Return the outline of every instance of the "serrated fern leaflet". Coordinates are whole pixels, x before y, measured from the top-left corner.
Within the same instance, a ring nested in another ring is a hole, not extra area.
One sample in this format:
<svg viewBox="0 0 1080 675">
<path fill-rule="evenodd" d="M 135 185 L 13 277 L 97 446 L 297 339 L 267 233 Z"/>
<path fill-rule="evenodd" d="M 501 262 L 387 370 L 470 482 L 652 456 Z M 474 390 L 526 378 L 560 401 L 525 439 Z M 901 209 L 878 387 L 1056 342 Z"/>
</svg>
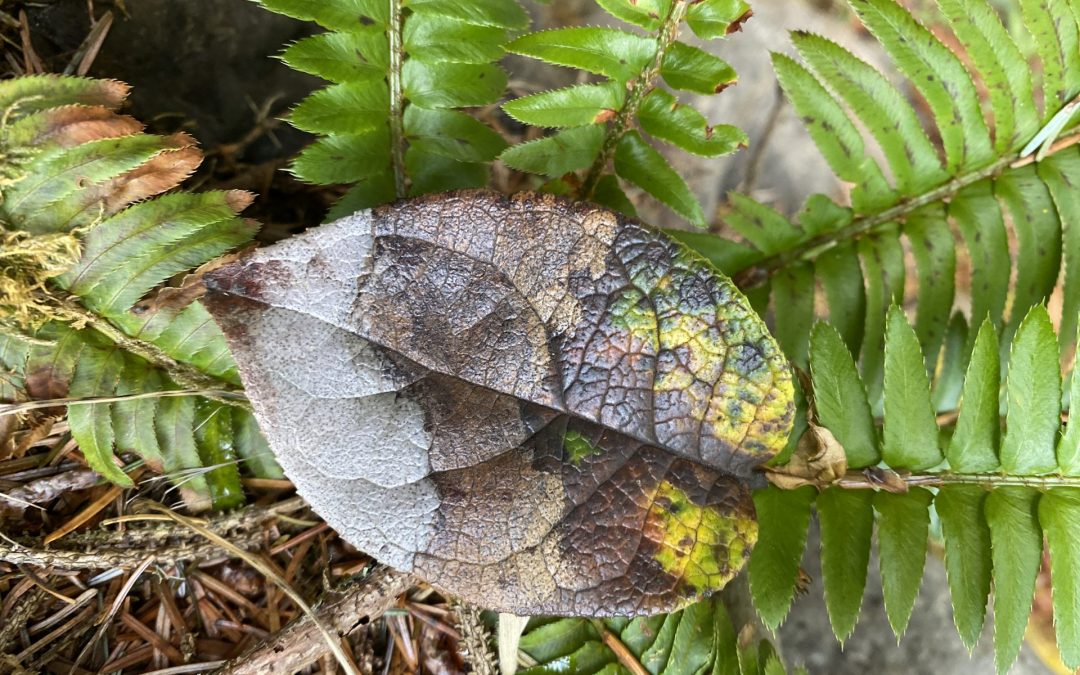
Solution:
<svg viewBox="0 0 1080 675">
<path fill-rule="evenodd" d="M 649 7 L 629 0 L 610 0 L 599 4 L 613 16 L 648 32 L 647 36 L 633 29 L 592 27 L 561 28 L 525 35 L 507 44 L 508 51 L 556 65 L 575 68 L 605 77 L 601 84 L 581 84 L 517 98 L 503 105 L 505 112 L 522 123 L 555 130 L 544 138 L 512 146 L 500 156 L 511 168 L 548 177 L 545 189 L 564 194 L 570 193 L 626 212 L 632 209 L 618 180 L 637 186 L 695 225 L 704 226 L 707 217 L 687 183 L 642 135 L 697 155 L 715 157 L 733 152 L 747 143 L 745 133 L 730 125 L 711 125 L 699 111 L 678 101 L 660 82 L 672 89 L 712 95 L 735 83 L 736 72 L 719 57 L 678 40 L 683 22 L 702 40 L 725 35 L 749 15 L 749 6 L 740 0 L 708 0 L 698 3 L 681 0 L 666 0 Z M 570 156 L 564 148 L 574 148 Z"/>
<path fill-rule="evenodd" d="M 190 292 L 198 284 L 161 285 L 250 241 L 257 227 L 237 215 L 252 199 L 243 192 L 174 193 L 149 200 L 154 195 L 172 189 L 198 166 L 203 155 L 184 134 L 166 137 L 143 134 L 139 122 L 114 112 L 127 94 L 127 86 L 111 81 L 41 76 L 6 81 L 0 87 L 0 97 L 7 107 L 0 143 L 4 158 L 0 232 L 6 245 L 0 260 L 3 318 L 0 322 L 0 363 L 6 376 L 0 388 L 1 399 L 136 397 L 112 403 L 71 404 L 67 413 L 71 432 L 88 464 L 106 478 L 124 486 L 133 483 L 119 458 L 130 453 L 155 471 L 170 476 L 191 507 L 228 507 L 243 503 L 239 464 L 257 475 L 280 477 L 280 472 L 247 410 L 197 396 L 158 398 L 152 395 L 182 389 L 223 392 L 238 388 L 236 370 L 219 330 Z"/>
<path fill-rule="evenodd" d="M 397 198 L 458 188 L 487 186 L 490 162 L 507 146 L 492 128 L 460 109 L 489 105 L 501 99 L 508 77 L 496 63 L 503 55 L 508 33 L 527 26 L 527 14 L 512 0 L 487 0 L 475 4 L 448 0 L 360 0 L 313 3 L 302 0 L 259 0 L 268 10 L 316 23 L 328 31 L 293 43 L 280 56 L 288 66 L 331 82 L 298 104 L 289 116 L 292 124 L 319 137 L 295 159 L 291 170 L 302 180 L 321 185 L 352 185 L 330 213 L 330 219 Z"/>
</svg>

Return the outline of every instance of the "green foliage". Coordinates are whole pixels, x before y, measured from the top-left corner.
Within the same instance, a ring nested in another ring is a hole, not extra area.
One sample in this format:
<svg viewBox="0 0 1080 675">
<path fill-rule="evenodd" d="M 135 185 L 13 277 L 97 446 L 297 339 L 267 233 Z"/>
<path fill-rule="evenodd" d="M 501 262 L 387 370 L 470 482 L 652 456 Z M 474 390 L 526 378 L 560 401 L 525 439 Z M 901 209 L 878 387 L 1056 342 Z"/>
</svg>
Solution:
<svg viewBox="0 0 1080 675">
<path fill-rule="evenodd" d="M 859 617 L 875 523 L 888 620 L 899 637 L 907 626 L 921 583 L 932 508 L 940 518 L 957 631 L 970 648 L 981 634 L 991 588 L 995 589 L 996 663 L 1002 672 L 1014 661 L 1029 613 L 1044 534 L 1051 550 L 1057 633 L 1067 665 L 1080 667 L 1080 577 L 1072 534 L 1080 521 L 1080 495 L 1067 479 L 1080 473 L 1080 432 L 1060 422 L 1062 391 L 1059 357 L 1068 358 L 1078 326 L 1080 251 L 1080 152 L 1070 147 L 1034 162 L 1026 158 L 1068 128 L 1071 112 L 1062 110 L 1080 91 L 1080 29 L 1072 2 L 1018 0 L 1020 25 L 1006 27 L 996 9 L 979 0 L 938 0 L 953 35 L 939 38 L 894 0 L 851 0 L 850 4 L 904 77 L 898 85 L 842 46 L 801 30 L 791 36 L 798 58 L 777 54 L 772 58 L 781 86 L 832 170 L 851 187 L 849 208 L 817 194 L 794 219 L 745 197 L 733 194 L 723 223 L 738 241 L 696 233 L 673 234 L 754 289 L 765 310 L 771 305 L 777 338 L 794 365 L 811 373 L 803 419 L 831 431 L 854 475 L 883 490 L 857 490 L 825 480 L 789 492 L 772 486 L 755 494 L 762 532 L 749 564 L 751 595 L 766 625 L 780 625 L 791 604 L 813 507 L 821 519 L 825 599 L 837 638 L 849 637 Z M 622 186 L 636 185 L 694 224 L 707 220 L 689 187 L 657 150 L 653 141 L 711 158 L 732 152 L 747 140 L 734 126 L 712 126 L 700 112 L 679 102 L 675 90 L 712 95 L 736 80 L 728 63 L 676 39 L 684 22 L 702 40 L 721 38 L 746 17 L 742 0 L 598 0 L 607 13 L 637 28 L 566 27 L 502 40 L 520 22 L 477 18 L 499 5 L 489 0 L 473 13 L 460 3 L 412 1 L 380 15 L 363 0 L 336 0 L 329 6 L 298 0 L 262 0 L 269 8 L 319 22 L 332 32 L 294 45 L 284 56 L 290 64 L 336 83 L 297 108 L 293 123 L 325 136 L 297 160 L 296 173 L 319 182 L 358 182 L 339 213 L 402 195 L 394 118 L 399 114 L 407 137 L 404 165 L 414 191 L 486 182 L 485 163 L 497 154 L 511 168 L 545 177 L 544 189 L 632 211 Z M 535 672 L 619 669 L 599 630 L 620 638 L 651 672 L 699 670 L 771 672 L 774 661 L 766 651 L 735 646 L 730 627 L 703 604 L 673 615 L 600 624 L 575 619 L 534 625 L 521 644 L 540 664 Z M 601 80 L 520 97 L 502 106 L 514 120 L 548 130 L 544 137 L 508 148 L 477 120 L 445 108 L 492 102 L 500 93 L 466 74 L 497 61 L 502 47 L 511 52 L 596 75 Z M 686 624 L 715 638 L 695 646 L 714 651 L 722 633 L 729 648 L 708 653 L 674 648 Z M 1059 344 L 1044 304 L 1060 279 L 1064 306 Z M 396 71 L 385 34 L 397 25 L 409 59 Z M 969 311 L 958 313 L 957 270 L 968 270 Z M 343 17 L 361 10 L 377 28 L 364 31 Z M 1037 57 L 1030 61 L 1013 35 L 1029 34 Z M 926 477 L 935 490 L 905 485 L 910 472 Z M 1080 377 L 1070 378 L 1065 401 L 1080 395 Z M 925 102 L 928 129 L 906 91 Z M 400 70 L 402 98 L 395 109 L 394 79 Z M 431 5 L 445 8 L 432 23 L 424 17 Z M 669 661 L 686 650 L 694 664 Z M 421 163 L 410 153 L 440 159 Z M 822 308 L 829 323 L 814 323 Z"/>
<path fill-rule="evenodd" d="M 1001 369 L 997 335 L 992 323 L 987 319 L 981 326 L 973 348 L 966 375 L 962 397 L 963 406 L 960 411 L 955 429 L 947 448 L 947 458 L 951 467 L 960 472 L 972 473 L 989 472 L 999 467 L 995 450 L 999 445 L 1000 431 L 999 408 L 1000 375 Z"/>
<path fill-rule="evenodd" d="M 950 542 L 945 551 L 945 562 L 953 607 L 954 621 L 960 637 L 969 650 L 975 647 L 982 631 L 992 578 L 991 534 L 983 514 L 988 491 L 979 486 L 956 485 L 940 492 L 935 499 L 934 507 L 941 520 L 945 540 Z"/>
<path fill-rule="evenodd" d="M 625 103 L 625 90 L 616 84 L 607 83 L 596 85 L 585 84 L 540 93 L 519 98 L 504 105 L 504 110 L 512 117 L 523 123 L 538 126 L 555 128 L 580 127 L 596 123 L 614 114 Z"/>
<path fill-rule="evenodd" d="M 901 310 L 894 306 L 889 312 L 886 339 L 884 375 L 884 417 L 886 421 L 883 429 L 882 460 L 891 467 L 919 470 L 928 469 L 942 462 L 943 456 L 938 446 L 937 427 L 930 399 L 930 387 L 917 337 Z"/>
<path fill-rule="evenodd" d="M 774 630 L 781 624 L 791 605 L 805 547 L 811 506 L 817 493 L 812 486 L 804 486 L 790 492 L 771 486 L 754 492 L 754 500 L 759 522 L 759 539 L 748 565 L 751 590 L 755 607 L 767 627 Z"/>
<path fill-rule="evenodd" d="M 1069 567 L 1073 547 L 1063 532 L 1078 521 L 1070 477 L 1077 474 L 1080 433 L 1060 420 L 1062 403 L 1080 395 L 1079 377 L 1068 379 L 1064 398 L 1059 362 L 1070 362 L 1080 307 L 1079 152 L 1066 144 L 1041 155 L 1059 133 L 1069 132 L 1070 111 L 1061 111 L 1080 91 L 1080 28 L 1070 2 L 1019 2 L 1018 25 L 1006 29 L 999 14 L 984 2 L 940 0 L 939 7 L 955 35 L 940 39 L 893 0 L 852 0 L 851 5 L 906 79 L 898 86 L 845 48 L 825 38 L 800 31 L 791 36 L 798 58 L 777 54 L 773 61 L 781 86 L 836 176 L 852 185 L 850 209 L 818 195 L 792 220 L 742 196 L 732 196 L 724 224 L 738 239 L 682 237 L 727 272 L 769 296 L 778 340 L 794 364 L 811 372 L 808 418 L 831 431 L 863 487 L 887 486 L 870 499 L 820 478 L 817 500 L 789 499 L 785 521 L 793 524 L 776 545 L 758 545 L 749 566 L 755 603 L 770 625 L 780 623 L 789 604 L 811 500 L 816 502 L 822 525 L 824 583 L 828 610 L 838 639 L 849 635 L 857 619 L 875 519 L 888 620 L 900 636 L 919 590 L 930 509 L 940 516 L 957 631 L 970 648 L 981 633 L 991 588 L 995 588 L 996 661 L 1002 673 L 1014 660 L 1027 622 L 1044 534 L 1051 546 L 1057 636 L 1067 665 L 1080 667 L 1076 570 Z M 1059 344 L 1044 304 L 1057 286 L 1063 293 Z M 926 130 L 904 90 L 916 91 L 926 104 L 933 130 Z M 1013 34 L 1030 33 L 1036 53 L 1030 63 Z M 922 475 L 935 490 L 907 489 L 909 471 Z M 963 287 L 966 316 L 958 312 L 957 272 L 970 274 Z M 762 508 L 775 510 L 776 497 L 761 498 Z M 963 60 L 947 45 L 959 43 L 967 54 Z M 913 326 L 894 305 L 911 308 Z M 829 322 L 810 328 L 820 312 Z"/>
<path fill-rule="evenodd" d="M 752 633 L 738 635 L 719 596 L 693 604 L 672 614 L 630 619 L 622 618 L 595 620 L 577 618 L 563 619 L 533 619 L 521 639 L 519 649 L 536 664 L 521 671 L 525 675 L 544 675 L 556 673 L 606 673 L 610 675 L 630 673 L 623 659 L 631 658 L 652 675 L 690 675 L 709 672 L 715 675 L 780 675 L 787 672 L 768 640 L 755 639 Z M 610 646 L 619 642 L 626 649 L 621 658 Z"/>
<path fill-rule="evenodd" d="M 832 487 L 825 490 L 818 496 L 816 504 L 821 527 L 821 552 L 822 574 L 827 611 L 837 639 L 844 642 L 853 631 L 859 615 L 866 582 L 874 520 L 872 507 L 874 494 L 868 491 L 845 490 L 839 487 Z"/>
<path fill-rule="evenodd" d="M 791 35 L 797 58 L 776 54 L 772 59 L 781 86 L 832 170 L 851 187 L 849 208 L 817 194 L 794 219 L 742 195 L 733 195 L 723 223 L 737 241 L 696 233 L 673 233 L 747 286 L 775 318 L 775 335 L 794 365 L 811 373 L 801 420 L 831 431 L 862 491 L 826 478 L 790 491 L 771 486 L 754 494 L 762 529 L 748 565 L 752 598 L 766 626 L 779 626 L 792 604 L 813 508 L 819 513 L 825 600 L 836 637 L 847 640 L 859 619 L 875 525 L 886 612 L 898 638 L 906 628 L 920 587 L 932 514 L 939 517 L 957 632 L 969 649 L 977 643 L 994 590 L 996 664 L 1001 673 L 1017 658 L 1046 541 L 1050 552 L 1056 631 L 1066 665 L 1080 667 L 1080 487 L 1080 425 L 1061 424 L 1062 405 L 1080 397 L 1080 376 L 1062 380 L 1059 362 L 1069 362 L 1080 320 L 1080 152 L 1073 146 L 1040 155 L 1070 124 L 1070 103 L 1080 91 L 1080 14 L 1069 0 L 1017 0 L 1019 24 L 1006 27 L 996 9 L 981 0 L 937 0 L 953 35 L 939 38 L 894 0 L 849 0 L 903 77 L 897 85 L 839 44 L 800 30 Z M 291 123 L 319 137 L 292 165 L 297 176 L 317 184 L 353 184 L 331 217 L 408 195 L 489 183 L 489 164 L 497 157 L 513 169 L 545 177 L 543 188 L 633 212 L 622 186 L 634 184 L 697 226 L 707 218 L 690 188 L 655 147 L 665 144 L 708 158 L 730 153 L 747 142 L 740 129 L 711 123 L 675 91 L 713 95 L 736 80 L 725 61 L 677 40 L 683 23 L 701 40 L 722 38 L 748 16 L 743 0 L 597 0 L 601 7 L 631 28 L 575 27 L 523 34 L 528 18 L 514 0 L 259 0 L 269 10 L 317 23 L 328 31 L 288 46 L 281 60 L 330 83 L 294 108 Z M 58 309 L 30 329 L 0 324 L 0 400 L 26 397 L 28 373 L 73 397 L 128 396 L 187 388 L 236 389 L 236 369 L 216 327 L 200 305 L 157 302 L 159 285 L 249 241 L 254 228 L 237 216 L 247 197 L 237 193 L 175 194 L 129 205 L 173 187 L 198 161 L 189 138 L 144 135 L 134 122 L 113 114 L 102 137 L 65 145 L 76 131 L 57 109 L 70 104 L 109 112 L 124 99 L 122 84 L 71 78 L 25 78 L 0 85 L 0 105 L 13 110 L 2 130 L 2 230 L 41 237 L 77 235 L 81 249 L 62 275 L 55 272 L 64 250 L 17 282 L 42 279 L 77 304 L 77 317 Z M 242 498 L 237 461 L 258 475 L 281 475 L 248 411 L 216 398 L 156 396 L 70 407 L 70 428 L 90 466 L 121 485 L 131 481 L 117 454 L 130 453 L 173 478 L 192 502 L 230 506 Z M 649 672 L 775 673 L 784 669 L 768 642 L 739 639 L 718 597 L 671 614 L 630 620 L 534 620 L 520 646 L 538 664 L 527 672 L 624 672 L 612 645 L 619 641 Z M 511 147 L 470 108 L 494 104 L 503 96 L 507 76 L 496 64 L 506 51 L 599 76 L 599 80 L 516 98 L 502 107 L 508 115 L 547 134 Z M 1059 283 L 1063 307 L 1058 340 L 1044 303 Z M 969 297 L 958 303 L 957 270 L 967 270 Z M 1028 60 L 1020 33 L 1028 34 L 1035 58 Z M 908 90 L 925 102 L 925 116 L 911 103 Z M 71 320 L 90 316 L 90 327 L 76 330 Z"/>
<path fill-rule="evenodd" d="M 921 583 L 931 506 L 940 516 L 957 629 L 966 644 L 973 647 L 982 629 L 991 582 L 994 593 L 996 660 L 999 672 L 1005 672 L 1016 658 L 1028 619 L 1046 533 L 1052 553 L 1071 561 L 1075 547 L 1064 533 L 1080 519 L 1076 487 L 1060 477 L 1074 457 L 1073 436 L 1062 434 L 1058 343 L 1044 306 L 1033 307 L 1003 350 L 989 320 L 979 330 L 968 366 L 954 434 L 942 455 L 923 355 L 913 328 L 896 307 L 889 311 L 885 342 L 884 430 L 877 459 L 870 460 L 865 445 L 874 428 L 865 407 L 861 378 L 837 331 L 822 322 L 813 328 L 809 356 L 818 423 L 831 431 L 846 453 L 850 467 L 868 466 L 866 488 L 885 486 L 887 491 L 853 490 L 837 485 L 827 487 L 815 498 L 822 529 L 822 565 L 827 606 L 838 640 L 849 636 L 859 615 L 875 513 L 886 612 L 898 637 L 904 632 Z M 779 542 L 754 549 L 749 566 L 755 603 L 770 624 L 779 623 L 788 607 L 794 581 L 790 568 L 800 557 L 812 499 L 779 496 L 773 487 L 756 501 L 769 513 L 784 503 L 784 534 Z M 1072 645 L 1080 641 L 1080 609 L 1075 601 L 1080 569 L 1053 559 L 1053 584 L 1059 645 Z M 1000 409 L 999 353 L 1009 353 L 1003 413 Z M 935 492 L 905 484 L 907 472 L 921 473 L 920 483 L 937 487 Z M 1078 657 L 1074 650 L 1066 650 L 1066 664 Z"/>
<path fill-rule="evenodd" d="M 80 251 L 69 264 L 9 301 L 17 303 L 37 298 L 41 309 L 31 322 L 17 323 L 18 306 L 0 320 L 0 362 L 13 375 L 3 381 L 2 399 L 68 397 L 76 399 L 163 393 L 179 389 L 233 390 L 240 383 L 222 335 L 198 301 L 168 302 L 154 292 L 161 284 L 250 241 L 257 227 L 237 215 L 251 200 L 244 192 L 175 193 L 149 200 L 152 195 L 172 188 L 197 166 L 202 156 L 186 136 L 159 137 L 140 133 L 137 122 L 114 113 L 128 90 L 117 83 L 76 78 L 38 77 L 6 81 L 0 87 L 0 95 L 9 105 L 2 143 L 9 182 L 4 185 L 0 217 L 3 232 L 30 235 L 22 244 L 73 235 Z M 281 476 L 248 411 L 198 397 L 148 397 L 115 402 L 69 405 L 68 423 L 89 466 L 119 485 L 133 484 L 117 455 L 130 452 L 151 468 L 172 478 L 192 506 L 230 507 L 243 502 L 238 459 L 253 459 L 249 469 L 262 476 Z M 37 383 L 32 388 L 25 379 L 30 373 Z"/>
<path fill-rule="evenodd" d="M 599 152 L 604 142 L 603 128 L 599 126 L 586 126 L 566 130 L 561 133 L 510 147 L 501 155 L 504 161 L 520 170 L 536 173 L 548 173 L 553 176 L 558 176 L 588 167 Z"/>
<path fill-rule="evenodd" d="M 1035 475 L 1053 472 L 1057 467 L 1055 446 L 1060 427 L 1061 378 L 1058 362 L 1058 345 L 1049 316 L 1043 306 L 1033 307 L 1021 324 L 1012 344 L 1006 388 L 1008 412 L 1006 422 L 1007 431 L 1000 452 L 1001 469 L 1010 474 Z"/>
<path fill-rule="evenodd" d="M 997 489 L 988 495 L 984 508 L 984 515 L 990 530 L 993 567 L 995 664 L 999 673 L 1005 673 L 1018 655 L 1030 614 L 1036 579 L 1042 559 L 1043 538 L 1038 517 L 1039 492 L 1031 488 L 1010 486 Z"/>
<path fill-rule="evenodd" d="M 879 563 L 886 612 L 891 627 L 898 638 L 904 634 L 921 584 L 926 555 L 929 523 L 930 518 L 928 508 L 933 498 L 933 494 L 922 488 L 914 488 L 905 494 L 881 492 L 873 494 L 873 507 L 878 516 Z"/>
<path fill-rule="evenodd" d="M 874 421 L 859 374 L 848 350 L 837 331 L 831 325 L 820 323 L 813 328 L 810 349 L 810 357 L 818 422 L 829 429 L 846 452 L 849 466 L 859 468 L 875 464 L 881 459 Z"/>
<path fill-rule="evenodd" d="M 453 109 L 489 105 L 503 96 L 507 74 L 494 63 L 500 59 L 509 33 L 526 27 L 527 16 L 514 0 L 459 2 L 455 0 L 395 0 L 389 3 L 375 0 L 259 0 L 265 9 L 318 24 L 329 31 L 299 41 L 282 52 L 281 59 L 294 69 L 323 78 L 332 84 L 308 97 L 294 108 L 289 120 L 296 127 L 320 136 L 296 158 L 291 170 L 302 180 L 321 185 L 353 184 L 331 214 L 331 218 L 402 197 L 454 188 L 486 186 L 489 180 L 488 164 L 507 146 L 501 136 L 475 118 Z"/>
<path fill-rule="evenodd" d="M 570 67 L 607 78 L 601 84 L 583 84 L 521 97 L 503 105 L 508 115 L 528 125 L 559 130 L 545 138 L 513 146 L 502 153 L 501 158 L 510 168 L 551 178 L 544 189 L 567 192 L 623 211 L 629 202 L 613 175 L 645 191 L 695 225 L 705 225 L 705 213 L 683 178 L 669 166 L 666 159 L 640 134 L 701 156 L 714 157 L 734 151 L 748 142 L 743 131 L 729 125 L 711 126 L 702 114 L 659 85 L 662 80 L 669 88 L 712 96 L 736 80 L 734 69 L 718 57 L 677 40 L 683 22 L 701 39 L 721 37 L 748 15 L 749 6 L 741 0 L 709 0 L 698 3 L 675 0 L 640 2 L 628 0 L 602 0 L 599 5 L 614 17 L 648 31 L 648 35 L 621 28 L 582 27 L 562 28 L 524 35 L 510 42 L 506 50 L 556 65 Z M 569 157 L 559 149 L 572 149 Z"/>
<path fill-rule="evenodd" d="M 952 330 L 969 334 L 962 346 L 952 339 L 961 373 L 977 332 L 953 320 L 958 260 L 971 260 L 970 324 L 989 319 L 1007 340 L 1015 332 L 1030 308 L 1046 300 L 1061 275 L 1068 308 L 1080 300 L 1080 236 L 1072 225 L 1080 215 L 1080 203 L 1072 186 L 1080 180 L 1080 152 L 1069 146 L 1034 164 L 1024 158 L 1026 143 L 1080 91 L 1080 52 L 1071 48 L 1078 32 L 1077 19 L 1066 2 L 1023 4 L 1021 29 L 1036 37 L 1041 64 L 1029 65 L 995 11 L 976 1 L 941 0 L 942 14 L 971 58 L 966 65 L 949 47 L 893 0 L 852 0 L 852 6 L 906 78 L 899 89 L 873 67 L 827 38 L 797 31 L 791 37 L 799 59 L 777 54 L 773 61 L 781 85 L 826 160 L 840 178 L 852 184 L 850 210 L 817 195 L 795 220 L 775 214 L 765 232 L 747 230 L 745 221 L 763 208 L 744 197 L 733 197 L 725 222 L 743 241 L 712 241 L 704 250 L 730 274 L 765 283 L 774 309 L 804 317 L 814 310 L 815 294 L 804 291 L 792 297 L 791 271 L 796 265 L 803 290 L 811 273 L 829 310 L 829 318 L 861 366 L 872 410 L 881 412 L 885 362 L 882 351 L 887 307 L 903 298 L 906 280 L 902 253 L 906 247 L 915 263 L 915 331 L 927 359 L 927 372 L 935 372 Z M 802 360 L 809 326 L 802 317 L 795 326 L 777 327 L 793 361 Z M 928 105 L 934 128 L 929 134 L 903 88 L 918 92 Z M 932 401 L 940 412 L 955 407 L 958 390 L 939 387 Z M 1042 113 L 1034 105 L 1039 80 L 1048 92 Z M 1076 313 L 1067 311 L 1063 331 L 1071 337 L 1075 331 Z M 987 112 L 977 96 L 976 80 L 988 87 Z M 873 156 L 872 145 L 880 149 L 884 165 Z"/>
<path fill-rule="evenodd" d="M 1074 636 L 1080 634 L 1080 580 L 1075 572 L 1080 566 L 1080 540 L 1076 535 L 1080 526 L 1080 491 L 1073 489 L 1059 489 L 1044 494 L 1039 501 L 1038 518 L 1048 543 L 1051 559 L 1051 574 L 1054 581 L 1053 601 L 1055 618 L 1060 636 Z M 1058 641 L 1064 663 L 1074 664 L 1080 661 L 1080 643 Z"/>
<path fill-rule="evenodd" d="M 676 212 L 695 223 L 704 223 L 705 218 L 704 213 L 696 198 L 680 175 L 668 165 L 664 157 L 635 131 L 629 131 L 619 140 L 614 155 L 614 166 L 617 175 L 642 189 L 646 189 Z"/>
</svg>

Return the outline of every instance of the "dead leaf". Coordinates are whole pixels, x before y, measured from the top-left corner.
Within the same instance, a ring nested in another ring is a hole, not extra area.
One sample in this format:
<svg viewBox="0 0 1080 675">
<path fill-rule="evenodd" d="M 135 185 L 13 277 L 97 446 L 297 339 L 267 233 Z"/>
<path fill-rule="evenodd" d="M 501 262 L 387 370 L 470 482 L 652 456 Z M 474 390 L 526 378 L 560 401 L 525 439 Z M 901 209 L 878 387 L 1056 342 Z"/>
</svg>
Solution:
<svg viewBox="0 0 1080 675">
<path fill-rule="evenodd" d="M 76 469 L 31 481 L 5 494 L 0 494 L 0 517 L 21 517 L 27 507 L 51 501 L 69 492 L 93 488 L 101 478 L 97 473 L 89 469 Z"/>
<path fill-rule="evenodd" d="M 811 422 L 799 441 L 795 451 L 788 462 L 781 466 L 768 469 L 767 477 L 770 482 L 783 489 L 795 489 L 804 485 L 810 485 L 820 488 L 827 487 L 845 476 L 847 469 L 846 455 L 843 448 L 828 429 Z"/>
<path fill-rule="evenodd" d="M 546 195 L 466 191 L 394 204 L 324 225 L 207 275 L 207 306 L 225 332 L 261 426 L 284 469 L 304 497 L 350 543 L 399 569 L 410 571 L 470 603 L 514 614 L 635 615 L 672 610 L 721 587 L 742 567 L 758 534 L 749 490 L 742 479 L 784 447 L 793 419 L 791 371 L 776 344 L 735 286 L 694 253 L 656 232 L 607 210 Z"/>
<path fill-rule="evenodd" d="M 863 481 L 877 489 L 896 494 L 902 494 L 908 492 L 910 487 L 903 477 L 894 470 L 878 467 L 866 467 L 855 475 L 861 474 Z"/>
<path fill-rule="evenodd" d="M 48 143 L 63 148 L 71 148 L 89 142 L 106 138 L 116 138 L 141 132 L 144 126 L 132 117 L 118 114 L 103 106 L 85 106 L 72 105 L 53 108 L 37 113 L 39 122 L 29 129 L 33 136 L 28 139 L 27 144 L 40 145 Z"/>
<path fill-rule="evenodd" d="M 193 138 L 183 133 L 177 133 L 165 138 L 167 150 L 161 152 L 130 171 L 99 183 L 85 186 L 83 201 L 88 209 L 101 206 L 104 215 L 111 215 L 134 203 L 172 189 L 193 173 L 201 163 L 203 155 Z"/>
</svg>

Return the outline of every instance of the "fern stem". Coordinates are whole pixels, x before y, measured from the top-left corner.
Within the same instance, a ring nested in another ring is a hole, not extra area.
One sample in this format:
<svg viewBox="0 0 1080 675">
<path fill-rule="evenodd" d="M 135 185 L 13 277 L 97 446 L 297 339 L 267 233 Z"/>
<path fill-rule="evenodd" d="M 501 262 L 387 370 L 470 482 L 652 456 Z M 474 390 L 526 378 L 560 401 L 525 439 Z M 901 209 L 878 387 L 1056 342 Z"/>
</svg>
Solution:
<svg viewBox="0 0 1080 675">
<path fill-rule="evenodd" d="M 599 181 L 614 155 L 618 143 L 627 132 L 633 128 L 635 119 L 641 103 L 647 94 L 652 91 L 655 82 L 660 75 L 663 59 L 669 48 L 678 38 L 682 22 L 691 4 L 691 0 L 675 0 L 658 31 L 656 41 L 656 51 L 652 60 L 641 72 L 638 77 L 630 82 L 624 105 L 609 125 L 601 151 L 591 166 L 584 180 L 579 193 L 580 197 L 585 200 L 591 199 Z"/>
<path fill-rule="evenodd" d="M 401 0 L 390 0 L 390 16 L 388 29 L 389 51 L 389 67 L 388 80 L 390 107 L 388 123 L 390 129 L 391 157 L 396 197 L 400 199 L 407 196 L 405 161 L 405 138 L 403 118 L 405 105 L 402 81 L 402 70 L 404 59 L 403 32 L 403 10 Z"/>
<path fill-rule="evenodd" d="M 997 473 L 953 473 L 949 472 L 906 475 L 889 471 L 891 479 L 902 481 L 906 487 L 937 487 L 949 485 L 975 485 L 991 488 L 1011 486 L 1031 487 L 1041 489 L 1061 487 L 1080 488 L 1080 476 L 1046 475 L 1039 476 L 1021 475 L 1009 475 Z M 880 475 L 870 475 L 865 471 L 851 471 L 834 484 L 845 489 L 885 489 Z"/>
<path fill-rule="evenodd" d="M 1034 155 L 1022 156 L 1015 154 L 1003 157 L 985 167 L 954 177 L 936 188 L 910 198 L 882 211 L 857 217 L 847 226 L 813 237 L 788 250 L 766 257 L 754 265 L 743 270 L 735 276 L 736 283 L 742 288 L 752 288 L 763 284 L 773 272 L 798 262 L 813 259 L 845 240 L 859 237 L 904 218 L 921 207 L 940 201 L 947 201 L 965 187 L 985 179 L 996 177 L 1008 170 L 1020 168 L 1036 161 Z M 1052 145 L 1045 156 L 1049 156 L 1080 143 L 1080 131 L 1062 137 Z"/>
<path fill-rule="evenodd" d="M 479 675 L 499 675 L 499 668 L 489 646 L 492 642 L 492 636 L 483 622 L 480 609 L 455 598 L 452 602 L 452 607 L 456 620 L 454 624 L 460 636 L 458 644 L 458 649 L 466 664 L 471 667 L 471 671 Z M 515 653 L 515 666 L 517 654 Z"/>
<path fill-rule="evenodd" d="M 68 300 L 62 303 L 62 310 L 79 322 L 90 326 L 113 342 L 122 349 L 144 359 L 162 370 L 178 385 L 186 389 L 229 392 L 236 389 L 235 385 L 207 374 L 189 365 L 177 361 L 156 345 L 129 336 L 106 320 L 73 301 Z M 224 403 L 250 410 L 250 405 L 246 400 L 212 394 L 207 397 Z"/>
<path fill-rule="evenodd" d="M 617 635 L 608 629 L 604 622 L 598 619 L 591 619 L 594 628 L 600 635 L 603 642 L 616 656 L 620 664 L 634 675 L 649 675 L 648 671 L 621 640 Z"/>
</svg>

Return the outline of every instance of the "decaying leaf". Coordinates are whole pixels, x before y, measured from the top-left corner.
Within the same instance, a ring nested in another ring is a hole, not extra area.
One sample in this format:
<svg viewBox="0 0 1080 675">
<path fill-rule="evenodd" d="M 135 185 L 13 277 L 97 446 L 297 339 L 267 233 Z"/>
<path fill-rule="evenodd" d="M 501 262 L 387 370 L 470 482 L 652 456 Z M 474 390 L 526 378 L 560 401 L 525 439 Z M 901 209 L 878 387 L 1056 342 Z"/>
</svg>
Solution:
<svg viewBox="0 0 1080 675">
<path fill-rule="evenodd" d="M 790 460 L 780 467 L 767 469 L 766 476 L 770 482 L 783 489 L 792 490 L 804 485 L 810 485 L 820 488 L 824 488 L 843 478 L 847 470 L 847 459 L 843 448 L 829 430 L 825 427 L 810 423 L 798 442 L 797 447 Z"/>
<path fill-rule="evenodd" d="M 501 196 L 486 192 L 457 192 L 364 211 L 273 246 L 207 276 L 207 306 L 226 333 L 260 423 L 281 463 L 303 496 L 348 541 L 394 567 L 413 572 L 471 603 L 515 614 L 633 615 L 671 610 L 723 586 L 741 567 L 757 537 L 753 506 L 743 478 L 782 448 L 793 424 L 792 383 L 786 360 L 735 285 L 686 248 L 610 211 L 542 195 Z"/>
</svg>

